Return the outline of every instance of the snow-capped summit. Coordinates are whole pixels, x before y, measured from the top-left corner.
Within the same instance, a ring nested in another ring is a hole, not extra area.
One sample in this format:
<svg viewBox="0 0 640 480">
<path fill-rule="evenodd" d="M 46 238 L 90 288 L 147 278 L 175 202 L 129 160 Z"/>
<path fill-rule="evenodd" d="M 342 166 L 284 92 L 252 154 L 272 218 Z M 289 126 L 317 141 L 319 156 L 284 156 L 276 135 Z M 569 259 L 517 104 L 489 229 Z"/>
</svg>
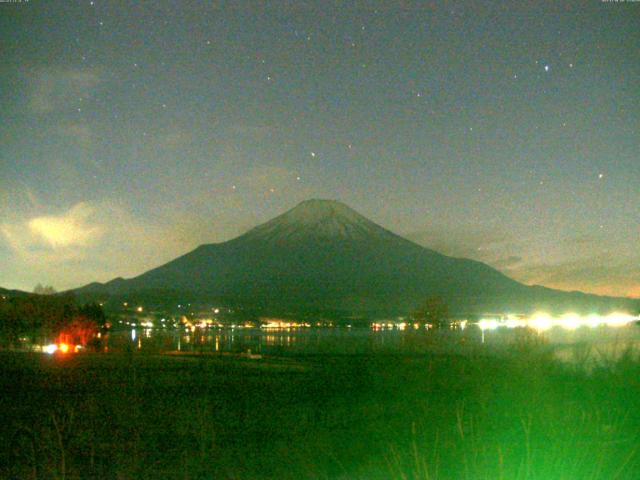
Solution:
<svg viewBox="0 0 640 480">
<path fill-rule="evenodd" d="M 302 240 L 308 238 L 318 238 L 352 240 L 370 240 L 381 237 L 396 237 L 395 235 L 369 220 L 348 206 L 338 201 L 319 199 L 311 199 L 302 202 L 292 209 L 265 223 L 256 227 L 244 235 L 249 238 L 258 240 L 283 242 Z"/>
</svg>

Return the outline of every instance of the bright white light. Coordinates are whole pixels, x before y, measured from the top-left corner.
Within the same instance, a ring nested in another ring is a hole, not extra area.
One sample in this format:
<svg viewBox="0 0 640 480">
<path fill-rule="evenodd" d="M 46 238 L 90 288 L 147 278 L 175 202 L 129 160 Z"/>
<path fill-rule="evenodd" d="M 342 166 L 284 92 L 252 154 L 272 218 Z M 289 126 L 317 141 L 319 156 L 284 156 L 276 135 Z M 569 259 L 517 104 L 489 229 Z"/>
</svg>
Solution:
<svg viewBox="0 0 640 480">
<path fill-rule="evenodd" d="M 492 319 L 482 319 L 478 322 L 478 326 L 479 326 L 481 330 L 494 330 L 498 328 L 499 324 L 498 320 Z"/>
<path fill-rule="evenodd" d="M 53 354 L 58 350 L 58 346 L 55 344 L 50 344 L 43 347 L 43 351 L 48 354 Z"/>
<path fill-rule="evenodd" d="M 602 317 L 599 316 L 594 314 L 592 314 L 585 318 L 585 324 L 589 327 L 594 328 L 598 326 L 602 323 Z"/>
<path fill-rule="evenodd" d="M 576 314 L 569 313 L 562 316 L 559 323 L 561 327 L 570 330 L 574 330 L 583 325 L 585 325 L 585 321 L 581 317 Z"/>
<path fill-rule="evenodd" d="M 547 330 L 553 326 L 553 322 L 551 318 L 548 314 L 542 313 L 536 313 L 533 317 L 527 324 L 536 330 L 543 331 Z"/>
<path fill-rule="evenodd" d="M 617 312 L 615 312 L 603 318 L 605 324 L 612 327 L 623 326 L 637 319 L 637 318 L 632 316 L 628 314 Z"/>
<path fill-rule="evenodd" d="M 605 316 L 594 314 L 586 316 L 581 316 L 575 313 L 566 313 L 559 317 L 554 317 L 542 312 L 538 312 L 531 317 L 525 319 L 510 315 L 504 320 L 486 318 L 479 321 L 478 325 L 481 330 L 494 330 L 501 327 L 505 327 L 510 329 L 520 327 L 530 327 L 540 332 L 548 330 L 555 327 L 560 327 L 567 330 L 573 330 L 583 327 L 597 328 L 598 326 L 617 327 L 625 326 L 634 321 L 640 321 L 640 317 L 636 317 L 627 313 L 619 312 L 615 312 Z"/>
<path fill-rule="evenodd" d="M 504 324 L 507 328 L 512 329 L 514 328 L 526 326 L 526 322 L 516 318 L 508 318 L 506 322 Z"/>
</svg>

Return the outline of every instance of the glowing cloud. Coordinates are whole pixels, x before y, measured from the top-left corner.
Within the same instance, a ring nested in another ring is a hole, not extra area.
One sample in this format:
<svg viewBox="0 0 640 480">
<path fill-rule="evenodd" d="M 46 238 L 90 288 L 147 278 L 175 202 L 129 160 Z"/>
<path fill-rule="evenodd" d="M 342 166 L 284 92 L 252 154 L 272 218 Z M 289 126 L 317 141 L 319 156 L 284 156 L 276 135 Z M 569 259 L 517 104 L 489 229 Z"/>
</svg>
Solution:
<svg viewBox="0 0 640 480">
<path fill-rule="evenodd" d="M 29 229 L 33 236 L 38 237 L 53 248 L 73 246 L 86 246 L 93 240 L 100 237 L 102 233 L 101 227 L 91 226 L 86 222 L 93 212 L 93 209 L 85 203 L 79 203 L 72 208 L 65 214 L 58 216 L 44 216 L 34 218 L 28 222 Z"/>
<path fill-rule="evenodd" d="M 79 258 L 81 254 L 80 247 L 87 247 L 92 246 L 103 236 L 104 228 L 89 222 L 94 210 L 89 204 L 82 202 L 77 204 L 63 214 L 47 216 L 38 216 L 26 221 L 15 223 L 5 223 L 0 225 L 0 232 L 12 250 L 19 254 L 21 258 L 35 262 L 56 262 Z"/>
</svg>

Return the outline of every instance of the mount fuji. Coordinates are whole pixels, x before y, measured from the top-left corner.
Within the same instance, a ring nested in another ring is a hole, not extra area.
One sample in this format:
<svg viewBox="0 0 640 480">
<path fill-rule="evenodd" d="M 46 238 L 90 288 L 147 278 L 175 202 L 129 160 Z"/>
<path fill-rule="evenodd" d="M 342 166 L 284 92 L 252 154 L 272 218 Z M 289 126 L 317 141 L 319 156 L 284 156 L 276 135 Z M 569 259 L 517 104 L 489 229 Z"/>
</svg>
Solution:
<svg viewBox="0 0 640 480">
<path fill-rule="evenodd" d="M 336 201 L 312 199 L 302 202 L 294 208 L 232 240 L 221 243 L 201 245 L 191 252 L 131 279 L 118 278 L 104 284 L 93 283 L 76 290 L 76 294 L 96 298 L 110 296 L 141 299 L 165 295 L 174 298 L 190 298 L 201 303 L 218 301 L 254 307 L 266 312 L 336 312 L 371 315 L 408 313 L 431 295 L 442 297 L 454 313 L 480 313 L 490 311 L 519 311 L 572 309 L 581 311 L 625 308 L 635 304 L 632 300 L 558 291 L 538 286 L 527 286 L 509 278 L 492 267 L 477 261 L 446 256 L 412 242 L 374 223 L 344 204 Z"/>
</svg>

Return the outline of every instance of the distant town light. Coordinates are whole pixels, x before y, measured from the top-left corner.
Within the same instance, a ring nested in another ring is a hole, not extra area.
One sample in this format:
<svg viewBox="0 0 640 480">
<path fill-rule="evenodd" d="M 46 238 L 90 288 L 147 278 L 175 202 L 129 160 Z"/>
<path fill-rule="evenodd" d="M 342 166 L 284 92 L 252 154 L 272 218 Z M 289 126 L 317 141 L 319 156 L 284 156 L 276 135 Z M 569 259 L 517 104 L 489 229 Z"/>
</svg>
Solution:
<svg viewBox="0 0 640 480">
<path fill-rule="evenodd" d="M 566 330 L 573 330 L 583 327 L 595 328 L 599 326 L 620 327 L 627 325 L 634 321 L 640 321 L 640 317 L 621 312 L 616 312 L 603 316 L 595 314 L 591 314 L 587 316 L 581 316 L 575 313 L 567 313 L 557 318 L 552 317 L 545 313 L 539 312 L 528 318 L 517 318 L 514 316 L 509 316 L 506 320 L 498 318 L 483 318 L 478 323 L 478 327 L 482 330 L 494 330 L 500 327 L 505 327 L 511 329 L 519 327 L 527 327 L 532 328 L 541 332 L 548 330 L 554 327 L 560 327 Z"/>
<path fill-rule="evenodd" d="M 568 330 L 573 330 L 578 328 L 582 323 L 581 318 L 577 314 L 571 313 L 563 315 L 560 319 L 560 326 Z"/>
<path fill-rule="evenodd" d="M 543 331 L 547 330 L 553 326 L 553 323 L 551 318 L 548 314 L 544 313 L 536 313 L 533 317 L 527 324 L 536 330 Z"/>
<path fill-rule="evenodd" d="M 482 319 L 478 322 L 478 326 L 479 326 L 481 330 L 494 330 L 498 328 L 499 324 L 499 322 L 495 319 Z"/>
</svg>

